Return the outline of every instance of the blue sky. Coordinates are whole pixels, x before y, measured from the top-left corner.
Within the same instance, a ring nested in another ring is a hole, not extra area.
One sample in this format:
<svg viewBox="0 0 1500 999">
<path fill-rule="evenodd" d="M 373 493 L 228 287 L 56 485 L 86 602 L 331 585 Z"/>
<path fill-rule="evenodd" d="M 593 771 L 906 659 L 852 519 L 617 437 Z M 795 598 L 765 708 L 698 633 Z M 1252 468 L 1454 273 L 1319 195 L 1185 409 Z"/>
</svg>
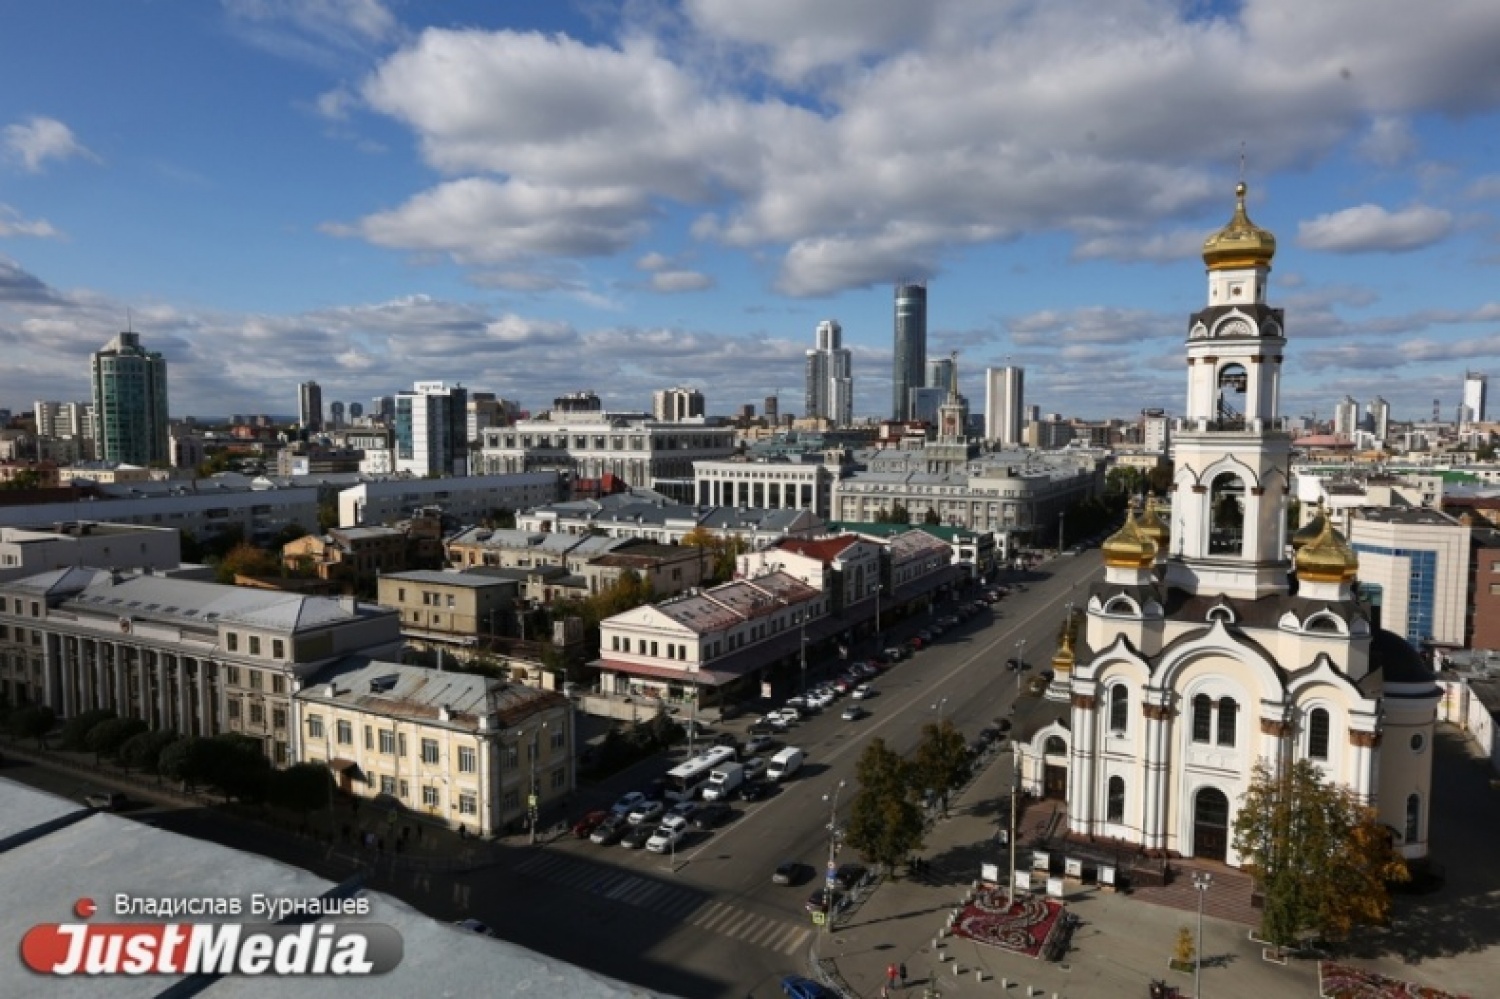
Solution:
<svg viewBox="0 0 1500 999">
<path fill-rule="evenodd" d="M 319 380 L 326 400 L 362 401 L 436 378 L 499 393 L 537 411 L 559 393 L 593 388 L 614 408 L 645 408 L 652 388 L 695 384 L 719 413 L 779 392 L 784 411 L 802 408 L 802 357 L 819 319 L 838 318 L 854 351 L 857 415 L 888 412 L 892 283 L 906 277 L 929 281 L 929 357 L 959 349 L 963 388 L 982 409 L 981 368 L 1011 362 L 1027 368 L 1027 402 L 1070 416 L 1126 416 L 1147 405 L 1182 410 L 1185 317 L 1204 303 L 1201 239 L 1229 218 L 1243 147 L 1252 218 L 1278 236 L 1271 299 L 1288 310 L 1284 411 L 1327 418 L 1341 396 L 1388 399 L 1398 420 L 1454 413 L 1466 368 L 1500 375 L 1500 58 L 1500 7 L 1491 0 L 1447 0 L 1438 12 L 1407 0 L 1250 0 L 1236 5 L 1152 0 L 756 0 L 552 4 L 357 0 L 80 0 L 9 9 L 0 51 L 0 407 L 26 411 L 35 399 L 86 399 L 88 354 L 129 323 L 170 360 L 173 415 L 294 411 L 298 381 Z"/>
</svg>

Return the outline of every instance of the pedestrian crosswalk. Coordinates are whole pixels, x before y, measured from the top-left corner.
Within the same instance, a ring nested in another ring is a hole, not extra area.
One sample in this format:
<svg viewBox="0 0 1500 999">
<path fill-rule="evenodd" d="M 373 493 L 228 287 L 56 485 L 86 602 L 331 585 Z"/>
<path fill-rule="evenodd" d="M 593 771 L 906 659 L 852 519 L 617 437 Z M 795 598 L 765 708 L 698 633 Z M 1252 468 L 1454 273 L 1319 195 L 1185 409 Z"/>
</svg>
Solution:
<svg viewBox="0 0 1500 999">
<path fill-rule="evenodd" d="M 597 864 L 554 852 L 539 851 L 514 867 L 515 872 L 598 897 L 644 909 L 715 934 L 792 956 L 806 948 L 812 935 L 811 928 L 779 918 L 754 913 L 730 904 L 705 898 L 701 891 L 666 883 L 658 878 Z"/>
</svg>

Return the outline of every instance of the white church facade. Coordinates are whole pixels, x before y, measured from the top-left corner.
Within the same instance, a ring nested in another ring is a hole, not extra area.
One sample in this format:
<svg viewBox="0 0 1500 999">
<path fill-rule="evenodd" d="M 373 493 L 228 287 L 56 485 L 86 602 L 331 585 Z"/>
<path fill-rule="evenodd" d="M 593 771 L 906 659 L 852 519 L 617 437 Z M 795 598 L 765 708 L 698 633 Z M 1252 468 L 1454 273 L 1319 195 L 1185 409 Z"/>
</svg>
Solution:
<svg viewBox="0 0 1500 999">
<path fill-rule="evenodd" d="M 1018 706 L 1014 732 L 1024 788 L 1035 794 L 1066 798 L 1068 834 L 1114 841 L 1160 855 L 1191 856 L 1239 865 L 1231 830 L 1258 761 L 1277 769 L 1307 758 L 1377 811 L 1403 857 L 1414 860 L 1427 856 L 1433 729 L 1440 692 L 1428 667 L 1403 638 L 1381 629 L 1355 591 L 1358 557 L 1325 516 L 1288 537 L 1290 435 L 1280 430 L 1278 406 L 1285 337 L 1282 312 L 1265 302 L 1275 237 L 1248 220 L 1242 184 L 1232 221 L 1205 241 L 1209 305 L 1190 318 L 1187 342 L 1188 388 L 1185 415 L 1172 432 L 1175 467 L 1168 526 L 1151 503 L 1104 544 L 1105 578 L 1091 586 L 1081 623 L 1067 622 L 1045 697 Z"/>
</svg>

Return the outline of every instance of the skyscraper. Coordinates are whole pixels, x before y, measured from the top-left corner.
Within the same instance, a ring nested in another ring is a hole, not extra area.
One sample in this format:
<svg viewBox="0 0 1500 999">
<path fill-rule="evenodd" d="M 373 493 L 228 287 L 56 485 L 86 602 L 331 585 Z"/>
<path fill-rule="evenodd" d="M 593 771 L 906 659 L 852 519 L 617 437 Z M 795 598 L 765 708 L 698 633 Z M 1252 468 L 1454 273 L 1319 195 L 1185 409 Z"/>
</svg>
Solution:
<svg viewBox="0 0 1500 999">
<path fill-rule="evenodd" d="M 304 429 L 315 432 L 323 430 L 323 410 L 321 388 L 316 381 L 307 381 L 299 385 L 299 424 Z"/>
<path fill-rule="evenodd" d="M 1351 439 L 1358 428 L 1359 405 L 1353 397 L 1347 395 L 1335 405 L 1333 433 L 1342 439 L 1347 440 Z"/>
<path fill-rule="evenodd" d="M 835 320 L 826 320 L 819 323 L 815 332 L 815 349 L 806 352 L 805 380 L 805 416 L 814 419 L 825 419 L 837 426 L 846 426 L 852 422 L 852 369 L 851 352 L 841 345 L 841 325 Z"/>
<path fill-rule="evenodd" d="M 1487 418 L 1487 376 L 1481 373 L 1465 372 L 1463 393 L 1463 414 L 1460 422 L 1485 422 Z"/>
<path fill-rule="evenodd" d="M 911 389 L 923 387 L 926 370 L 927 313 L 927 289 L 925 283 L 905 283 L 895 286 L 895 299 L 892 418 L 896 420 L 911 420 Z"/>
<path fill-rule="evenodd" d="M 145 466 L 154 461 L 169 463 L 167 365 L 160 353 L 144 350 L 135 332 L 122 332 L 99 351 L 91 355 L 91 379 L 97 453 L 101 460 Z"/>
<path fill-rule="evenodd" d="M 955 364 L 953 358 L 939 358 L 928 362 L 926 386 L 930 388 L 942 388 L 945 392 L 956 391 L 955 378 Z"/>
<path fill-rule="evenodd" d="M 1377 397 L 1367 404 L 1367 410 L 1369 429 L 1377 439 L 1383 441 L 1387 439 L 1389 432 L 1390 407 L 1388 402 L 1381 397 Z"/>
<path fill-rule="evenodd" d="M 706 411 L 705 399 L 703 393 L 696 389 L 685 387 L 670 388 L 653 392 L 653 415 L 658 422 L 679 422 L 704 416 Z"/>
<path fill-rule="evenodd" d="M 1024 368 L 1008 366 L 1001 368 L 987 368 L 985 374 L 986 398 L 985 418 L 986 422 L 986 438 L 1007 445 L 1019 445 L 1023 443 L 1024 383 Z"/>
<path fill-rule="evenodd" d="M 421 476 L 432 474 L 463 476 L 468 472 L 467 392 L 462 386 L 450 387 L 442 382 L 416 382 L 412 391 L 398 393 L 395 402 L 396 471 Z"/>
</svg>

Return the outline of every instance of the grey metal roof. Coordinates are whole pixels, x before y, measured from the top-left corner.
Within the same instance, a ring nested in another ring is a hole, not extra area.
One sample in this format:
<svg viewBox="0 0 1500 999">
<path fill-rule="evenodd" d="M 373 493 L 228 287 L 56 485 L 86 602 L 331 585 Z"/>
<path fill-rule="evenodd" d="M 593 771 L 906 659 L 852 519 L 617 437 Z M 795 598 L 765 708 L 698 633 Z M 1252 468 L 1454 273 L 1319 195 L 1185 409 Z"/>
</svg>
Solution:
<svg viewBox="0 0 1500 999">
<path fill-rule="evenodd" d="M 494 579 L 487 579 L 468 573 L 438 570 L 412 570 L 408 571 L 384 573 L 382 578 L 418 583 L 467 587 L 473 589 L 481 589 L 498 584 Z"/>
<path fill-rule="evenodd" d="M 518 724 L 531 714 L 564 704 L 566 700 L 561 694 L 476 674 L 433 669 L 352 655 L 325 667 L 294 696 L 310 704 L 340 705 L 391 717 L 419 719 L 428 724 L 472 732 L 482 716 L 495 715 L 502 726 Z M 446 721 L 439 714 L 446 707 L 450 715 Z"/>
</svg>

